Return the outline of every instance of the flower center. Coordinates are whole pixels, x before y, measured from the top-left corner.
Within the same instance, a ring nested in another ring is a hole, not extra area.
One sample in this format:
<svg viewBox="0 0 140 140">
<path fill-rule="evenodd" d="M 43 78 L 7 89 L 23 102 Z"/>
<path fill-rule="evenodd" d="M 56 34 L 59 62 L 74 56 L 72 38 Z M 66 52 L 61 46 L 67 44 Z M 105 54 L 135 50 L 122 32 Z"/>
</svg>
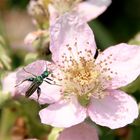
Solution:
<svg viewBox="0 0 140 140">
<path fill-rule="evenodd" d="M 108 60 L 111 58 L 108 58 L 103 61 L 99 61 L 98 64 L 93 57 L 91 50 L 85 49 L 81 51 L 78 51 L 77 42 L 75 42 L 74 47 L 70 47 L 70 45 L 68 44 L 64 47 L 67 47 L 67 51 L 70 52 L 66 55 L 65 53 L 60 56 L 62 56 L 61 61 L 61 63 L 63 64 L 59 65 L 61 72 L 60 76 L 59 78 L 59 74 L 56 76 L 59 81 L 61 84 L 63 89 L 62 90 L 62 94 L 64 98 L 69 99 L 70 99 L 71 96 L 76 96 L 79 102 L 82 106 L 86 106 L 90 103 L 91 97 L 98 98 L 98 99 L 102 98 L 106 95 L 104 91 L 105 90 L 107 86 L 106 83 L 107 83 L 112 79 L 110 75 L 106 75 L 106 72 L 111 74 L 113 72 L 107 67 L 109 62 L 110 63 L 112 62 Z M 90 44 L 88 43 L 87 43 L 88 45 Z M 77 49 L 77 53 L 76 51 Z"/>
<path fill-rule="evenodd" d="M 80 57 L 80 58 L 79 62 L 78 62 L 74 60 L 75 59 L 71 60 L 72 64 L 70 68 L 66 69 L 64 72 L 64 92 L 67 93 L 71 93 L 77 96 L 77 97 L 79 101 L 82 105 L 88 105 L 89 101 L 90 103 L 90 98 L 95 90 L 101 90 L 101 86 L 97 86 L 101 84 L 99 80 L 100 74 L 100 73 L 96 68 L 96 66 L 94 62 L 94 59 L 90 60 L 86 60 L 84 57 Z"/>
</svg>

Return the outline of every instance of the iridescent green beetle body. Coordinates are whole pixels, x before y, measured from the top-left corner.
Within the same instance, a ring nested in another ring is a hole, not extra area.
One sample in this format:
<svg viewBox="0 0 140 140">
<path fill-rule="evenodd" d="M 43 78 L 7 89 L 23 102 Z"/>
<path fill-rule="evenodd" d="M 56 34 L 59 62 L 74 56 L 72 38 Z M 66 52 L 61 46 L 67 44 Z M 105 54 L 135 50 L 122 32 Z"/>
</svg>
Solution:
<svg viewBox="0 0 140 140">
<path fill-rule="evenodd" d="M 41 88 L 39 87 L 43 82 L 44 81 L 48 83 L 49 84 L 53 84 L 49 82 L 50 81 L 51 81 L 53 80 L 47 77 L 51 74 L 50 73 L 48 70 L 44 71 L 41 75 L 37 76 L 32 74 L 32 73 L 29 72 L 24 69 L 23 70 L 28 73 L 33 75 L 33 77 L 30 77 L 24 80 L 19 84 L 17 86 L 21 84 L 25 81 L 29 81 L 32 82 L 28 89 L 25 93 L 25 97 L 27 97 L 27 98 L 31 96 L 36 90 L 37 92 L 38 97 L 37 101 L 39 99 L 41 92 Z M 49 81 L 47 81 L 48 79 Z"/>
</svg>

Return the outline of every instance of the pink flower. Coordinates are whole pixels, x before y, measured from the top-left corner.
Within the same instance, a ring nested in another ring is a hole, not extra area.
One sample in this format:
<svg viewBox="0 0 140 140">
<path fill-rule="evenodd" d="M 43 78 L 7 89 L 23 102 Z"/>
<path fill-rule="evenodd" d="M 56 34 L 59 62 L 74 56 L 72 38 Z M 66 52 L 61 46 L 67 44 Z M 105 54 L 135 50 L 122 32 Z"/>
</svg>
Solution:
<svg viewBox="0 0 140 140">
<path fill-rule="evenodd" d="M 93 59 L 96 51 L 96 46 L 94 38 L 92 31 L 86 23 L 79 22 L 79 19 L 70 15 L 70 17 L 66 14 L 56 22 L 56 23 L 51 29 L 51 44 L 50 48 L 52 52 L 52 58 L 58 68 L 53 71 L 52 77 L 55 82 L 59 85 L 61 85 L 59 91 L 60 99 L 55 102 L 39 112 L 41 118 L 41 122 L 47 124 L 57 127 L 69 127 L 82 122 L 89 116 L 94 123 L 114 129 L 121 127 L 133 122 L 134 119 L 138 117 L 138 107 L 136 102 L 133 98 L 122 91 L 119 88 L 126 85 L 130 83 L 138 77 L 140 72 L 140 47 L 133 45 L 128 45 L 124 43 L 113 46 L 110 47 L 103 52 L 99 52 L 97 59 Z M 46 86 L 46 92 L 52 90 L 52 99 L 55 98 L 56 92 L 53 91 L 58 85 L 53 85 L 53 88 L 49 89 L 50 85 Z"/>
<path fill-rule="evenodd" d="M 76 125 L 69 128 L 64 129 L 60 134 L 57 140 L 72 140 L 70 139 L 75 140 L 98 140 L 98 135 L 96 129 L 92 126 L 86 123 L 83 123 Z"/>
<path fill-rule="evenodd" d="M 111 1 L 112 0 L 88 0 L 80 2 L 80 0 L 75 1 L 71 0 L 67 1 L 63 0 L 53 0 L 51 4 L 49 4 L 50 20 L 51 23 L 54 23 L 56 19 L 57 18 L 63 14 L 67 12 L 73 12 L 73 11 L 77 13 L 77 15 L 78 15 L 84 19 L 85 21 L 86 22 L 96 18 L 97 17 L 106 10 L 109 5 L 110 5 Z"/>
<path fill-rule="evenodd" d="M 80 0 L 75 1 L 71 0 L 68 1 L 64 0 L 54 0 L 49 3 L 47 3 L 48 5 L 48 9 L 50 16 L 50 20 L 49 18 L 50 25 L 53 25 L 56 21 L 57 18 L 61 16 L 65 13 L 70 12 L 71 14 L 75 13 L 77 17 L 78 16 L 81 17 L 84 21 L 85 22 L 89 21 L 96 18 L 97 17 L 104 12 L 111 3 L 111 0 L 88 0 L 81 2 L 80 1 Z M 29 4 L 28 10 L 31 15 L 43 20 L 44 22 L 44 19 L 48 19 L 46 18 L 40 17 L 43 15 L 49 15 L 45 13 L 43 14 L 41 13 L 46 12 L 47 12 L 46 6 L 42 0 L 38 0 L 38 1 L 31 0 Z M 48 35 L 48 33 L 47 29 L 45 30 L 40 30 L 33 32 L 29 33 L 24 40 L 25 44 L 29 45 L 31 44 L 40 37 L 43 36 Z M 38 15 L 41 14 L 40 16 Z M 43 9 L 45 10 L 42 10 Z M 46 20 L 45 21 L 46 23 Z"/>
</svg>

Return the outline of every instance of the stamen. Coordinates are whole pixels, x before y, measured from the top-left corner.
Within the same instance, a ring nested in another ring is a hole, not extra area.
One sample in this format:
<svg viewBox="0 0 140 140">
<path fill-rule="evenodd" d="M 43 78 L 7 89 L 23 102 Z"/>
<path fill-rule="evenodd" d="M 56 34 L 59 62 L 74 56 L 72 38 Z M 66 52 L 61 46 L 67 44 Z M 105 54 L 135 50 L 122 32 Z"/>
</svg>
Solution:
<svg viewBox="0 0 140 140">
<path fill-rule="evenodd" d="M 87 48 L 83 50 L 78 50 L 77 43 L 77 39 L 75 39 L 75 41 L 73 45 L 67 44 L 64 46 L 66 47 L 68 52 L 69 52 L 69 55 L 63 54 L 62 57 L 62 65 L 63 66 L 59 65 L 60 73 L 55 76 L 53 76 L 60 85 L 63 85 L 63 89 L 62 93 L 64 98 L 70 98 L 70 96 L 76 96 L 77 98 L 81 103 L 81 104 L 88 105 L 89 102 L 91 97 L 98 98 L 98 99 L 102 98 L 107 95 L 104 92 L 106 88 L 106 82 L 109 82 L 114 74 L 117 75 L 117 72 L 111 70 L 111 68 L 109 67 L 112 62 L 112 54 L 111 54 L 106 57 L 107 58 L 102 60 L 97 63 L 94 58 L 92 52 L 89 48 L 90 42 L 86 42 Z M 103 55 L 105 54 L 99 51 L 101 50 L 97 50 L 99 55 Z"/>
</svg>

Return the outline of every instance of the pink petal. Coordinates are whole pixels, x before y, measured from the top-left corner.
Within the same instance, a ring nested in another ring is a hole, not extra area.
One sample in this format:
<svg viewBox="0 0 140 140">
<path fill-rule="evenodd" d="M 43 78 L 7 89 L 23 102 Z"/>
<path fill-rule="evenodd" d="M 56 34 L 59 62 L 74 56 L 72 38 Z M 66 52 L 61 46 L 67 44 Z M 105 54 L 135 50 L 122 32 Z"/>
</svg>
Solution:
<svg viewBox="0 0 140 140">
<path fill-rule="evenodd" d="M 62 102 L 62 100 L 54 104 L 53 104 L 46 108 L 40 111 L 39 114 L 41 118 L 41 122 L 45 124 L 47 124 L 57 127 L 69 127 L 73 125 L 77 124 L 83 121 L 86 117 L 86 109 L 81 106 L 77 101 L 78 100 L 74 99 L 70 101 L 65 101 L 63 100 Z"/>
<path fill-rule="evenodd" d="M 60 93 L 61 87 L 59 86 L 47 84 L 46 82 L 43 82 L 40 87 L 41 89 L 41 93 L 38 101 L 40 104 L 44 104 L 49 103 L 47 104 L 53 103 L 57 101 L 61 98 L 61 91 Z M 36 90 L 32 95 L 32 96 L 29 97 L 32 99 L 33 99 L 37 101 L 38 98 Z"/>
<path fill-rule="evenodd" d="M 94 55 L 96 50 L 96 46 L 93 33 L 87 23 L 83 23 L 83 21 L 77 17 L 77 15 L 70 13 L 72 14 L 66 14 L 62 16 L 57 21 L 55 25 L 51 27 L 51 36 L 50 45 L 50 49 L 52 53 L 52 58 L 55 62 L 59 62 L 60 64 L 64 59 L 65 56 L 66 56 L 68 60 L 71 57 L 77 60 L 78 58 L 78 52 L 81 52 L 81 56 L 87 57 L 87 54 L 85 50 L 91 50 L 92 54 Z M 71 51 L 68 49 L 71 48 Z M 61 56 L 63 56 L 64 54 L 64 57 Z"/>
<path fill-rule="evenodd" d="M 100 125 L 110 127 L 108 128 L 114 129 L 122 127 L 133 122 L 138 116 L 138 107 L 136 102 L 133 98 L 122 91 L 116 90 L 109 90 L 108 93 L 109 94 L 102 99 L 92 99 L 92 102 L 89 107 L 88 110 L 89 115 L 92 120 L 96 123 Z"/>
<path fill-rule="evenodd" d="M 16 84 L 18 84 L 22 82 L 24 80 L 30 77 L 34 77 L 34 76 L 24 71 L 24 69 L 29 72 L 37 76 L 40 75 L 47 69 L 53 73 L 53 71 L 57 71 L 54 69 L 56 68 L 55 65 L 49 62 L 43 60 L 40 60 L 36 61 L 30 64 L 22 69 L 18 71 L 17 70 L 16 79 Z M 48 103 L 54 103 L 52 102 L 56 101 L 60 99 L 60 91 L 61 87 L 56 85 L 51 85 L 45 82 L 43 82 L 40 86 L 41 90 L 41 94 L 39 99 L 39 103 L 41 104 Z M 25 93 L 28 89 L 30 86 L 32 82 L 26 81 L 21 84 L 17 86 L 17 89 L 16 87 L 18 93 L 24 95 L 25 95 Z M 30 98 L 37 100 L 37 92 L 35 91 Z"/>
<path fill-rule="evenodd" d="M 76 9 L 81 16 L 82 17 L 86 20 L 84 21 L 89 21 L 96 18 L 97 17 L 105 11 L 110 4 L 111 2 L 111 0 L 89 0 L 79 3 L 78 7 L 75 7 L 78 9 Z"/>
<path fill-rule="evenodd" d="M 59 12 L 54 8 L 52 4 L 50 4 L 49 3 L 48 8 L 50 15 L 50 20 L 49 18 L 50 22 L 50 25 L 53 25 L 56 21 L 56 20 L 59 16 Z"/>
<path fill-rule="evenodd" d="M 97 59 L 96 63 L 100 63 L 102 61 L 103 63 L 104 59 L 106 61 L 102 66 L 101 70 L 104 68 L 110 69 L 110 71 L 107 71 L 103 73 L 108 76 L 110 75 L 112 78 L 108 86 L 108 88 L 113 88 L 113 89 L 121 87 L 126 85 L 130 83 L 136 79 L 139 76 L 140 72 L 140 46 L 130 45 L 128 45 L 123 43 L 115 46 L 110 47 L 103 52 L 103 54 L 100 54 Z M 111 55 L 113 56 L 110 56 Z M 111 58 L 108 58 L 109 57 Z M 105 64 L 106 63 L 108 64 Z M 111 73 L 112 72 L 114 73 Z"/>
<path fill-rule="evenodd" d="M 21 69 L 17 71 L 16 76 L 16 83 L 17 85 L 23 81 L 24 80 L 30 77 L 35 77 L 32 75 L 36 75 L 37 76 L 42 74 L 47 68 L 47 64 L 48 62 L 43 60 L 40 60 L 36 61 L 30 64 L 25 67 L 23 68 L 25 69 L 21 68 Z M 21 93 L 25 93 L 25 92 L 29 87 L 31 83 L 32 82 L 26 81 L 24 82 L 18 86 L 17 87 L 17 88 L 20 94 Z M 31 74 L 27 73 L 29 72 L 33 74 Z"/>
<path fill-rule="evenodd" d="M 16 72 L 12 72 L 8 74 L 2 81 L 2 91 L 5 93 L 11 93 L 12 96 L 15 96 L 16 92 L 15 86 L 16 84 Z"/>
<path fill-rule="evenodd" d="M 31 77 L 33 75 L 32 74 L 37 75 L 40 75 L 46 70 L 52 71 L 55 70 L 56 67 L 55 66 L 53 63 L 43 60 L 38 60 L 28 65 L 22 69 L 17 72 L 17 82 L 18 82 L 27 78 L 27 77 Z M 28 72 L 25 72 L 24 69 L 25 69 L 27 71 L 31 73 L 33 74 L 26 73 Z"/>
<path fill-rule="evenodd" d="M 81 123 L 81 124 L 76 125 L 69 128 L 64 129 L 60 134 L 60 137 L 59 135 L 58 140 L 98 140 L 98 136 L 97 132 L 95 128 L 89 124 L 85 123 Z"/>
</svg>

